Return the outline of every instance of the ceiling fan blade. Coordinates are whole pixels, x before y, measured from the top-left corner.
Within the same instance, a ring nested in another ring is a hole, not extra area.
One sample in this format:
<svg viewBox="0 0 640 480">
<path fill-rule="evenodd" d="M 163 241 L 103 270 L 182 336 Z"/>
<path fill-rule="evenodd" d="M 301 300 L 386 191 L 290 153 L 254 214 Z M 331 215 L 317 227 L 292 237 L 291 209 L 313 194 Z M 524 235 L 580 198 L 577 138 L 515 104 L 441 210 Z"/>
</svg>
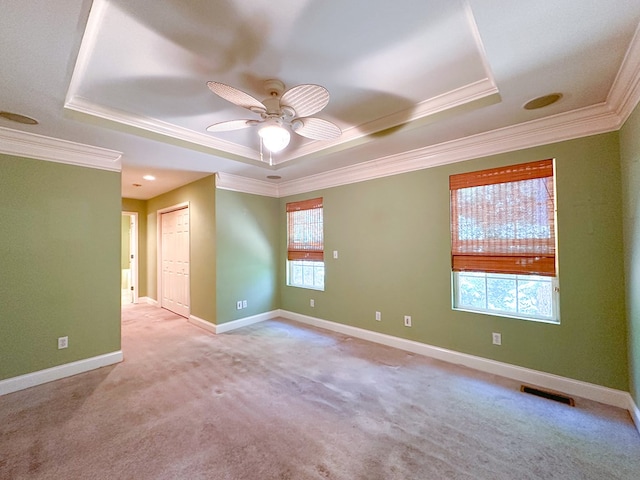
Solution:
<svg viewBox="0 0 640 480">
<path fill-rule="evenodd" d="M 217 123 L 210 126 L 205 129 L 210 132 L 220 132 L 238 130 L 250 127 L 259 122 L 255 120 L 244 120 L 234 120 Z"/>
<path fill-rule="evenodd" d="M 211 81 L 207 82 L 208 88 L 214 93 L 232 103 L 258 113 L 265 112 L 266 108 L 263 103 L 252 96 L 240 90 L 222 83 Z"/>
<path fill-rule="evenodd" d="M 320 118 L 311 117 L 309 118 L 305 118 L 297 119 L 292 122 L 292 128 L 294 132 L 304 137 L 316 140 L 327 140 L 339 137 L 342 133 L 341 129 L 338 126 L 331 122 Z"/>
<path fill-rule="evenodd" d="M 284 106 L 288 106 L 294 109 L 297 117 L 304 117 L 315 114 L 323 109 L 328 104 L 330 96 L 328 90 L 321 86 L 312 84 L 303 84 L 291 88 L 282 95 L 280 103 Z"/>
</svg>

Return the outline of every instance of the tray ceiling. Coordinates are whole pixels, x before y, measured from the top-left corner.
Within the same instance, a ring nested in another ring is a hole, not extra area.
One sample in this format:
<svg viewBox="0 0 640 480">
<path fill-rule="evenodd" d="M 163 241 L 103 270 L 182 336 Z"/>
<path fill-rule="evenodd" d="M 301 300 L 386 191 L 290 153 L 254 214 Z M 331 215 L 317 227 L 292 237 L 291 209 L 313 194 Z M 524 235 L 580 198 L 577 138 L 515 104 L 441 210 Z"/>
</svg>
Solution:
<svg viewBox="0 0 640 480">
<path fill-rule="evenodd" d="M 131 188 L 143 171 L 172 179 L 161 182 L 163 190 L 211 173 L 283 186 L 361 166 L 394 173 L 391 163 L 410 162 L 409 170 L 495 151 L 489 143 L 515 148 L 616 129 L 638 89 L 640 0 L 577 0 L 522 2 L 507 0 L 400 0 L 393 2 L 306 0 L 163 1 L 151 4 L 143 0 L 68 0 L 52 11 L 44 0 L 13 2 L 4 10 L 1 30 L 3 71 L 0 109 L 35 117 L 39 125 L 18 125 L 0 117 L 0 126 L 122 152 L 123 195 L 145 199 L 160 192 L 159 187 Z M 235 119 L 259 119 L 257 115 L 216 96 L 206 87 L 209 80 L 225 83 L 263 100 L 265 79 L 279 79 L 288 87 L 309 82 L 327 87 L 331 95 L 329 103 L 317 116 L 338 124 L 344 133 L 336 140 L 310 140 L 293 134 L 290 146 L 274 156 L 272 167 L 262 157 L 256 128 L 217 133 L 206 132 L 208 125 Z M 540 110 L 524 110 L 523 105 L 534 97 L 561 92 L 561 101 Z"/>
</svg>

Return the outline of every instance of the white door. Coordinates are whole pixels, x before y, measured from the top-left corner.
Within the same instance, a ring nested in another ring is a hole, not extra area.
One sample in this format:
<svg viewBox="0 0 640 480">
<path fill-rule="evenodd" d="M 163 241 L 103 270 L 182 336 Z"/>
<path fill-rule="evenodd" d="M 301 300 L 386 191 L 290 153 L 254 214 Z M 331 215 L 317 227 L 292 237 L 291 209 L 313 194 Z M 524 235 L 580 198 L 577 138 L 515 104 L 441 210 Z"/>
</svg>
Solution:
<svg viewBox="0 0 640 480">
<path fill-rule="evenodd" d="M 189 317 L 189 266 L 189 210 L 188 207 L 161 214 L 161 228 L 162 300 L 162 307 L 185 317 Z"/>
<path fill-rule="evenodd" d="M 131 222 L 128 214 L 123 213 L 121 223 L 121 303 L 123 305 L 133 303 L 132 279 L 131 270 L 131 250 L 130 246 L 131 228 Z"/>
<path fill-rule="evenodd" d="M 132 293 L 132 303 L 138 303 L 138 236 L 137 217 L 137 213 L 130 213 L 130 246 L 129 250 L 130 254 L 130 270 L 131 284 L 130 289 Z"/>
<path fill-rule="evenodd" d="M 122 233 L 121 268 L 122 276 L 121 274 L 122 304 L 138 303 L 138 283 L 137 240 L 137 213 L 133 212 L 122 212 Z"/>
</svg>

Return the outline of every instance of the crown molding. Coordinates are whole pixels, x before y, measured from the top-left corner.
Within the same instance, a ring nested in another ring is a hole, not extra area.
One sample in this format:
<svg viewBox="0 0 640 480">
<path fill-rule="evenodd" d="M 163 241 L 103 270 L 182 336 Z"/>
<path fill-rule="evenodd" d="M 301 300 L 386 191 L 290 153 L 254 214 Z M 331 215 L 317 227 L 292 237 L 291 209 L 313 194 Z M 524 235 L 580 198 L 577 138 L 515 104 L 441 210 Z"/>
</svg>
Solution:
<svg viewBox="0 0 640 480">
<path fill-rule="evenodd" d="M 267 182 L 230 174 L 218 172 L 215 180 L 216 188 L 226 190 L 278 198 L 279 196 L 279 188 L 277 184 Z"/>
<path fill-rule="evenodd" d="M 621 117 L 606 104 L 597 105 L 483 133 L 455 140 L 371 160 L 275 185 L 235 176 L 229 189 L 262 195 L 282 197 L 374 179 L 472 159 L 514 151 L 618 130 L 621 125 Z M 269 194 L 261 193 L 264 184 L 272 187 Z M 255 181 L 260 189 L 251 189 Z M 276 194 L 272 193 L 276 186 Z"/>
<path fill-rule="evenodd" d="M 78 96 L 70 95 L 63 107 L 67 110 L 72 111 L 135 128 L 147 131 L 172 139 L 180 140 L 212 149 L 217 153 L 228 157 L 230 153 L 237 160 L 252 161 L 260 161 L 259 153 L 250 148 L 222 140 L 159 120 L 100 105 Z"/>
<path fill-rule="evenodd" d="M 247 163 L 260 162 L 260 154 L 254 149 L 153 118 L 110 107 L 93 101 L 82 96 L 84 83 L 91 64 L 98 37 L 108 11 L 112 6 L 108 0 L 94 0 L 83 36 L 65 100 L 64 109 L 154 133 L 171 139 L 175 139 L 211 149 L 218 155 Z M 475 80 L 452 90 L 423 101 L 407 109 L 387 115 L 363 124 L 344 129 L 339 138 L 332 140 L 307 142 L 293 154 L 283 152 L 278 158 L 277 164 L 281 164 L 334 147 L 364 138 L 373 133 L 416 121 L 443 111 L 480 100 L 499 93 L 489 65 L 471 8 L 465 4 L 465 11 L 468 27 L 474 40 L 477 55 L 483 67 L 484 72 L 480 73 Z"/>
<path fill-rule="evenodd" d="M 615 130 L 618 128 L 618 117 L 609 110 L 605 104 L 600 105 L 504 128 L 385 157 L 279 184 L 279 196 L 286 196 L 349 184 L 433 167 L 548 144 Z"/>
<path fill-rule="evenodd" d="M 76 66 L 64 106 L 66 110 L 94 117 L 150 132 L 170 138 L 209 148 L 226 157 L 230 154 L 237 160 L 248 162 L 261 160 L 259 152 L 253 149 L 152 118 L 97 104 L 83 97 L 74 95 L 72 89 L 81 82 L 76 76 L 82 74 L 86 68 L 83 54 Z M 417 107 L 389 115 L 344 131 L 338 140 L 319 142 L 311 142 L 300 147 L 293 156 L 286 156 L 277 162 L 277 165 L 338 145 L 362 138 L 382 130 L 411 122 L 494 95 L 499 92 L 492 78 L 488 77 L 481 80 L 422 102 Z"/>
<path fill-rule="evenodd" d="M 87 145 L 26 132 L 0 127 L 0 153 L 25 157 L 54 162 L 120 172 L 122 152 Z"/>
<path fill-rule="evenodd" d="M 621 128 L 640 101 L 640 24 L 639 24 L 631 41 L 607 99 L 607 106 L 609 104 L 619 118 L 619 128 Z"/>
<path fill-rule="evenodd" d="M 421 102 L 412 108 L 393 113 L 359 125 L 344 130 L 338 139 L 308 143 L 296 149 L 295 155 L 287 156 L 277 162 L 277 165 L 281 165 L 289 161 L 340 145 L 366 137 L 380 131 L 420 120 L 427 117 L 486 98 L 499 92 L 490 74 L 485 78 Z"/>
<path fill-rule="evenodd" d="M 170 138 L 209 148 L 226 157 L 230 154 L 240 161 L 260 161 L 259 155 L 255 150 L 165 122 L 98 104 L 82 97 L 79 93 L 87 72 L 96 44 L 98 35 L 109 5 L 107 0 L 94 0 L 91 9 L 65 99 L 64 109 L 147 131 Z"/>
<path fill-rule="evenodd" d="M 604 103 L 549 117 L 474 135 L 459 139 L 379 158 L 373 158 L 358 164 L 298 179 L 276 184 L 224 173 L 217 173 L 216 188 L 273 197 L 280 197 L 379 178 L 461 161 L 564 141 L 620 129 L 640 100 L 640 24 L 630 43 L 620 68 Z M 94 0 L 65 102 L 66 109 L 152 132 L 164 136 L 206 147 L 219 152 L 224 156 L 249 163 L 259 159 L 254 150 L 167 123 L 98 105 L 77 95 L 91 59 L 97 36 L 108 2 L 104 0 Z M 412 115 L 411 121 L 498 93 L 471 10 L 467 5 L 467 14 L 484 64 L 485 78 L 424 102 Z M 355 141 L 371 132 L 392 126 L 399 117 L 392 115 L 345 131 L 340 139 L 331 144 L 324 142 L 321 147 L 312 142 L 302 148 L 296 158 L 349 141 Z M 63 161 L 62 154 L 55 155 L 58 161 L 71 164 L 69 154 L 65 152 Z M 43 158 L 32 151 L 28 156 Z M 284 157 L 279 164 L 295 158 Z M 53 155 L 48 155 L 47 160 L 52 160 Z"/>
<path fill-rule="evenodd" d="M 237 160 L 248 162 L 261 160 L 259 152 L 253 149 L 152 118 L 101 105 L 74 94 L 74 89 L 78 88 L 85 70 L 88 55 L 84 48 L 78 59 L 66 98 L 64 106 L 66 110 L 94 117 L 150 132 L 170 138 L 209 148 L 226 157 L 230 154 Z M 382 130 L 418 120 L 457 107 L 468 104 L 499 93 L 492 78 L 489 76 L 480 80 L 422 102 L 415 107 L 382 117 L 370 122 L 347 129 L 338 139 L 320 142 L 310 142 L 297 149 L 295 155 L 285 156 L 277 161 L 277 165 L 339 145 L 362 138 Z"/>
<path fill-rule="evenodd" d="M 606 102 L 596 105 L 459 139 L 406 152 L 370 160 L 354 165 L 278 184 L 278 196 L 286 196 L 404 173 L 451 163 L 569 140 L 619 130 L 640 101 L 640 24 L 636 30 L 611 89 Z"/>
</svg>

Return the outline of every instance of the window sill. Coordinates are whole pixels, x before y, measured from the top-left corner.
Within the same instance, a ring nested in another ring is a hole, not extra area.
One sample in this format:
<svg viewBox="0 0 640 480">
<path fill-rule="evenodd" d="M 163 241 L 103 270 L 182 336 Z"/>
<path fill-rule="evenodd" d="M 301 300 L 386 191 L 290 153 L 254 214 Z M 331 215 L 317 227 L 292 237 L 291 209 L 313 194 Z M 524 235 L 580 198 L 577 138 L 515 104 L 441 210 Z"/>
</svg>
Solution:
<svg viewBox="0 0 640 480">
<path fill-rule="evenodd" d="M 297 285 L 287 284 L 286 286 L 288 287 L 304 289 L 309 290 L 320 291 L 324 291 L 324 287 L 317 287 L 309 286 Z"/>
<path fill-rule="evenodd" d="M 505 312 L 482 310 L 476 310 L 467 308 L 453 307 L 452 306 L 452 310 L 483 315 L 494 316 L 519 320 L 531 321 L 540 323 L 544 323 L 554 325 L 560 325 L 560 320 L 546 319 L 539 318 L 533 317 L 522 316 Z"/>
</svg>

